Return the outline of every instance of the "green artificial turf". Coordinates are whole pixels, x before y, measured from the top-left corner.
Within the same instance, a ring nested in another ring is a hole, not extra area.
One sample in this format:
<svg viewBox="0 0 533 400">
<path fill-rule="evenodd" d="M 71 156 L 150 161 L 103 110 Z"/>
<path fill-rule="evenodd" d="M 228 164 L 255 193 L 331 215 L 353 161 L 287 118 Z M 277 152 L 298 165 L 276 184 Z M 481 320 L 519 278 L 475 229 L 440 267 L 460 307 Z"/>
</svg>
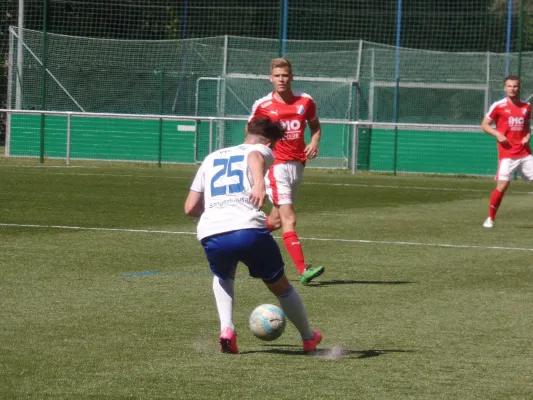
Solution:
<svg viewBox="0 0 533 400">
<path fill-rule="evenodd" d="M 248 330 L 248 315 L 257 304 L 277 302 L 261 282 L 248 277 L 244 266 L 238 267 L 235 318 L 241 355 L 219 354 L 218 343 L 219 324 L 211 289 L 212 277 L 195 234 L 195 220 L 183 214 L 183 203 L 196 168 L 127 166 L 87 167 L 0 165 L 0 399 L 484 399 L 529 399 L 533 397 L 533 321 L 530 314 L 533 301 L 533 200 L 529 184 L 512 182 L 492 231 L 482 228 L 494 182 L 489 178 L 406 176 L 307 171 L 297 205 L 298 231 L 308 263 L 327 266 L 325 274 L 306 288 L 299 284 L 294 266 L 275 232 L 286 261 L 286 272 L 304 300 L 312 327 L 323 331 L 324 339 L 315 355 L 304 355 L 297 330 L 289 323 L 283 336 L 274 342 L 259 342 Z"/>
</svg>

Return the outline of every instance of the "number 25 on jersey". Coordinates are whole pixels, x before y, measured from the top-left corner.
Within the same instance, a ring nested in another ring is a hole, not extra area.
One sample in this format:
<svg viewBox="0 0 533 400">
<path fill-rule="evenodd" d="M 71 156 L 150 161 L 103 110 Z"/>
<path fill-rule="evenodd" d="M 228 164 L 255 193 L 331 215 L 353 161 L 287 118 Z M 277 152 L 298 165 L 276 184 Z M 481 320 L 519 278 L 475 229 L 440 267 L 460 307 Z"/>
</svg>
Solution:
<svg viewBox="0 0 533 400">
<path fill-rule="evenodd" d="M 211 197 L 219 196 L 229 194 L 240 193 L 244 191 L 244 186 L 243 181 L 244 177 L 243 170 L 239 168 L 240 166 L 234 164 L 244 161 L 244 155 L 236 155 L 228 158 L 222 158 L 214 159 L 213 166 L 221 168 L 212 176 L 210 187 L 211 187 Z M 237 183 L 219 185 L 221 183 L 225 183 L 226 179 L 235 176 L 239 179 Z"/>
</svg>

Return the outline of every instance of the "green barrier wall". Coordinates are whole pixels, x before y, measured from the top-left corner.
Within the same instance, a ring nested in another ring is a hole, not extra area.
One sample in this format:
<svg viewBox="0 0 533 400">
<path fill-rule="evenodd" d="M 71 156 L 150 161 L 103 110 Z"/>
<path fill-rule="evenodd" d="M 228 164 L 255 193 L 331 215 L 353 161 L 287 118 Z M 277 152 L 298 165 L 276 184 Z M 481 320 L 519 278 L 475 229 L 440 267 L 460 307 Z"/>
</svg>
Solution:
<svg viewBox="0 0 533 400">
<path fill-rule="evenodd" d="M 476 133 L 468 132 L 398 130 L 396 172 L 413 172 L 447 174 L 492 175 L 496 173 L 497 161 L 497 152 L 495 140 L 483 132 Z M 394 171 L 395 130 L 374 129 L 366 128 L 360 130 L 358 160 L 358 169 L 366 169 L 374 171 Z"/>
<path fill-rule="evenodd" d="M 161 126 L 158 120 L 71 117 L 71 160 L 79 159 L 179 163 L 193 163 L 203 160 L 210 150 L 210 123 L 206 121 L 163 121 Z M 496 173 L 497 155 L 495 141 L 483 132 L 475 133 L 439 131 L 398 130 L 396 172 L 409 172 L 449 174 L 489 175 Z M 394 171 L 395 131 L 391 129 L 373 129 L 369 127 L 359 127 L 359 144 L 357 156 L 358 170 L 382 171 Z M 310 167 L 351 169 L 351 131 L 348 125 L 323 124 L 322 126 L 323 135 L 320 147 L 320 157 L 309 162 Z M 13 115 L 11 121 L 10 156 L 40 157 L 40 129 L 41 117 L 37 115 Z M 45 158 L 66 158 L 67 118 L 63 116 L 47 116 L 45 126 Z M 235 145 L 243 142 L 245 121 L 213 122 L 212 149 Z"/>
<path fill-rule="evenodd" d="M 83 159 L 157 162 L 160 157 L 162 162 L 188 163 L 194 163 L 196 126 L 195 121 L 163 121 L 161 128 L 159 120 L 136 120 L 105 118 L 87 118 L 72 118 L 71 125 L 71 148 L 70 155 L 71 159 Z M 10 156 L 39 157 L 40 153 L 40 125 L 41 117 L 36 115 L 13 115 L 11 121 Z M 56 158 L 65 158 L 67 153 L 67 117 L 61 116 L 47 116 L 45 124 L 45 157 Z M 160 152 L 160 136 L 162 140 Z"/>
<path fill-rule="evenodd" d="M 334 125 L 322 124 L 322 139 L 320 145 L 320 157 L 309 162 L 309 166 L 327 168 L 348 168 L 349 157 L 351 145 L 350 136 L 350 129 L 348 125 Z M 214 130 L 213 149 L 241 144 L 244 139 L 246 121 L 226 121 L 213 123 Z M 197 152 L 198 160 L 203 160 L 209 152 L 209 123 L 203 121 L 198 127 L 198 143 Z M 310 138 L 309 129 L 306 132 L 306 141 L 309 142 Z"/>
</svg>

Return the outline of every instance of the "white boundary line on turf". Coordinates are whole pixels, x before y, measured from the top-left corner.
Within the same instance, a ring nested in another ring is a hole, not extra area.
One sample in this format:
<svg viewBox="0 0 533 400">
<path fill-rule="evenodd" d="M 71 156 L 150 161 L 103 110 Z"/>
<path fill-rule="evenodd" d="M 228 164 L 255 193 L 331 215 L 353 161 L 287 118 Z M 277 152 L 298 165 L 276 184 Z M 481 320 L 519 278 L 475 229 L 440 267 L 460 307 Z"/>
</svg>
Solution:
<svg viewBox="0 0 533 400">
<path fill-rule="evenodd" d="M 124 228 L 107 228 L 85 227 L 74 226 L 52 225 L 25 224 L 20 224 L 0 223 L 0 226 L 8 227 L 33 228 L 63 229 L 78 230 L 108 231 L 132 232 L 139 233 L 158 233 L 182 235 L 196 235 L 196 232 L 163 231 L 157 230 L 130 229 Z"/>
<path fill-rule="evenodd" d="M 502 246 L 461 245 L 434 243 L 411 242 L 399 241 L 366 240 L 362 239 L 323 238 L 308 237 L 301 237 L 299 239 L 315 241 L 325 241 L 349 243 L 381 244 L 394 245 L 420 246 L 449 248 L 478 249 L 500 250 L 519 251 L 524 251 L 533 252 L 533 248 L 508 247 Z M 81 230 L 104 231 L 114 231 L 140 233 L 154 233 L 180 235 L 196 235 L 196 232 L 169 231 L 119 228 L 106 228 L 84 227 L 73 226 L 53 225 L 24 224 L 0 223 L 0 226 L 18 228 L 37 228 L 60 229 Z"/>
<path fill-rule="evenodd" d="M 471 189 L 457 188 L 435 187 L 404 186 L 392 185 L 368 184 L 341 183 L 334 183 L 312 182 L 303 182 L 303 184 L 310 185 L 342 186 L 347 187 L 366 187 L 373 188 L 396 189 L 421 190 L 455 191 L 464 192 L 487 192 L 491 189 L 486 190 L 484 189 Z M 532 192 L 514 192 L 519 193 L 529 194 Z"/>
<path fill-rule="evenodd" d="M 192 181 L 192 177 L 178 176 L 159 176 L 147 175 L 125 174 L 120 174 L 98 173 L 92 173 L 70 172 L 57 172 L 49 172 L 49 175 L 63 175 L 86 176 L 96 176 L 107 177 L 105 176 L 114 177 L 123 177 L 146 178 L 155 178 L 176 179 L 187 179 Z"/>
<path fill-rule="evenodd" d="M 388 189 L 411 190 L 443 191 L 466 192 L 474 192 L 489 193 L 491 189 L 472 189 L 458 188 L 436 187 L 409 186 L 374 184 L 342 183 L 312 182 L 305 181 L 304 180 L 303 185 L 320 185 L 327 186 L 350 187 L 358 187 L 375 188 Z M 126 174 L 93 173 L 73 172 L 60 172 L 52 171 L 50 175 L 65 175 L 88 176 L 98 176 L 123 177 L 146 178 L 161 178 L 168 179 L 189 180 L 192 182 L 193 177 L 185 176 L 172 176 L 150 175 Z M 531 191 L 517 191 L 513 190 L 513 194 L 533 194 Z M 37 168 L 45 168 L 47 167 L 34 167 Z M 51 166 L 47 168 L 52 168 Z"/>
<path fill-rule="evenodd" d="M 409 186 L 374 184 L 341 183 L 314 182 L 305 181 L 301 184 L 308 185 L 321 185 L 328 186 L 351 187 L 359 187 L 378 188 L 389 189 L 412 190 L 425 190 L 444 191 L 467 192 L 480 192 L 487 193 L 491 189 L 470 189 L 458 188 L 436 187 Z M 147 178 L 183 179 L 191 180 L 194 178 L 187 176 L 173 176 L 126 174 L 93 173 L 67 172 L 58 172 L 54 171 L 50 174 L 57 175 L 97 176 L 124 177 Z M 26 166 L 23 168 L 55 168 L 75 168 L 71 166 Z M 516 194 L 533 194 L 531 191 L 512 191 Z M 97 169 L 100 167 L 90 167 L 80 166 L 79 168 Z"/>
</svg>

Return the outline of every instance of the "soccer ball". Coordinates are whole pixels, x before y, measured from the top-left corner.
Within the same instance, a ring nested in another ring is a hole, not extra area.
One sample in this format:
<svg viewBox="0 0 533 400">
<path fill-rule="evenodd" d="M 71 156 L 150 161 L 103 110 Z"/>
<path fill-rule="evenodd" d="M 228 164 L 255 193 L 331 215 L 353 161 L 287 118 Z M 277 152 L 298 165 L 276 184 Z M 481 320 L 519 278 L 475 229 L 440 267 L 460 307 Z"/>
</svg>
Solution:
<svg viewBox="0 0 533 400">
<path fill-rule="evenodd" d="M 284 331 L 286 324 L 286 318 L 284 312 L 277 306 L 270 304 L 262 304 L 254 309 L 250 316 L 249 321 L 250 329 L 253 335 L 264 341 L 271 341 L 280 337 Z"/>
</svg>

